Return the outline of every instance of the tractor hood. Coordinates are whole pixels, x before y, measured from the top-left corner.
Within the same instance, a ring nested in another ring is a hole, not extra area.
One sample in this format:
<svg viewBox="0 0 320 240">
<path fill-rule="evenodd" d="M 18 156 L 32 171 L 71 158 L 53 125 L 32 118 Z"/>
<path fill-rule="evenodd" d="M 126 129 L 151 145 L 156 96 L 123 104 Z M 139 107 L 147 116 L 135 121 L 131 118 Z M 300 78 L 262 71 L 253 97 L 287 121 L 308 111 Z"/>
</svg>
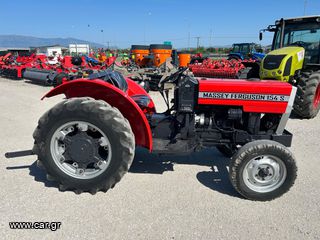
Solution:
<svg viewBox="0 0 320 240">
<path fill-rule="evenodd" d="M 296 88 L 291 85 L 292 84 L 270 80 L 262 80 L 254 81 L 234 79 L 205 79 L 198 79 L 199 83 L 198 105 L 218 105 L 237 106 L 242 108 L 246 112 L 271 113 L 284 113 L 289 110 L 286 108 L 292 104 L 295 96 Z"/>
<path fill-rule="evenodd" d="M 301 51 L 305 52 L 303 47 L 295 46 L 291 46 L 289 47 L 285 47 L 271 51 L 266 55 L 283 55 L 296 54 Z"/>
<path fill-rule="evenodd" d="M 303 47 L 292 46 L 290 47 L 286 47 L 269 52 L 263 59 L 261 63 L 260 74 L 260 78 L 265 79 L 274 79 L 284 81 L 289 81 L 291 77 L 295 74 L 296 70 L 302 69 L 304 60 L 305 50 Z"/>
</svg>

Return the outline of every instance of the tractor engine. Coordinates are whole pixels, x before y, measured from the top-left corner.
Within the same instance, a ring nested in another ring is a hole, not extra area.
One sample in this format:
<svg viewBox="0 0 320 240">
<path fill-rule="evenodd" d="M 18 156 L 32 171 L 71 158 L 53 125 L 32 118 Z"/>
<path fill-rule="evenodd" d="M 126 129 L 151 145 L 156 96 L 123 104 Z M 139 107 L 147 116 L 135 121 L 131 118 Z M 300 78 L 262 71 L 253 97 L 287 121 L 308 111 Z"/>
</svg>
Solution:
<svg viewBox="0 0 320 240">
<path fill-rule="evenodd" d="M 250 135 L 257 135 L 263 133 L 274 133 L 278 126 L 282 115 L 280 114 L 272 114 L 250 113 L 246 113 L 240 108 L 224 108 L 219 107 L 215 108 L 212 108 L 208 111 L 195 115 L 195 128 L 202 138 L 207 139 L 213 138 L 215 143 L 224 143 L 228 142 L 230 143 L 235 142 L 239 143 L 242 142 L 246 142 L 246 138 L 250 138 Z M 218 142 L 214 138 L 217 138 Z"/>
<path fill-rule="evenodd" d="M 232 146 L 243 145 L 253 140 L 262 139 L 276 140 L 289 147 L 291 143 L 291 134 L 283 130 L 289 117 L 296 89 L 292 85 L 275 81 L 255 81 L 241 80 L 197 79 L 190 76 L 185 76 L 180 79 L 176 85 L 174 93 L 173 106 L 169 111 L 159 114 L 152 114 L 149 118 L 150 125 L 153 133 L 154 141 L 154 151 L 164 152 L 177 151 L 188 152 L 207 147 L 219 145 L 228 145 Z"/>
</svg>

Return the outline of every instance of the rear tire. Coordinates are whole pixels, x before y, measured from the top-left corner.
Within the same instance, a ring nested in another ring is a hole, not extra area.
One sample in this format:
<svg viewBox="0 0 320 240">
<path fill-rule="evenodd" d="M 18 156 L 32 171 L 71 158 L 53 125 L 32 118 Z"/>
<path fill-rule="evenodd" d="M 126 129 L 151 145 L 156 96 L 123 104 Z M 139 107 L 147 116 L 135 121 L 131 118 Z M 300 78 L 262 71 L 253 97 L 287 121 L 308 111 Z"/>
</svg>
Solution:
<svg viewBox="0 0 320 240">
<path fill-rule="evenodd" d="M 117 183 L 128 170 L 132 162 L 134 155 L 135 143 L 134 136 L 129 123 L 117 109 L 102 101 L 84 97 L 82 98 L 74 98 L 68 99 L 56 105 L 42 116 L 33 135 L 35 142 L 33 150 L 38 156 L 39 163 L 47 171 L 48 179 L 58 181 L 60 190 L 73 190 L 77 193 L 85 192 L 89 192 L 93 194 L 99 191 L 106 191 Z M 63 137 L 60 138 L 61 132 Z"/>
<path fill-rule="evenodd" d="M 297 91 L 293 110 L 295 114 L 302 118 L 308 118 L 306 119 L 314 118 L 318 114 L 320 107 L 320 73 L 318 72 L 313 73 L 307 72 L 303 72 L 298 80 L 297 85 Z"/>
<path fill-rule="evenodd" d="M 266 140 L 258 140 L 246 144 L 231 158 L 229 170 L 230 181 L 236 190 L 247 199 L 259 201 L 268 201 L 279 197 L 288 191 L 294 183 L 297 173 L 297 169 L 294 157 L 290 151 L 283 145 L 274 141 Z"/>
</svg>

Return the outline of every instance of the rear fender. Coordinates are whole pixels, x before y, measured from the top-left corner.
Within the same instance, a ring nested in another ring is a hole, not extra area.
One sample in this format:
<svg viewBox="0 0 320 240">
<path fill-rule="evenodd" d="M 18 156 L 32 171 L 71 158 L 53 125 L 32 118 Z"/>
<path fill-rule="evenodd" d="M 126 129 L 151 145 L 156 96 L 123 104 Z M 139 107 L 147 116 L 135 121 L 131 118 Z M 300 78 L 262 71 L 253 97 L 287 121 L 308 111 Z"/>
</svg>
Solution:
<svg viewBox="0 0 320 240">
<path fill-rule="evenodd" d="M 103 100 L 108 103 L 114 107 L 118 108 L 122 114 L 130 123 L 133 132 L 135 136 L 135 141 L 137 145 L 147 148 L 151 151 L 152 149 L 152 135 L 150 127 L 145 115 L 138 105 L 134 101 L 134 100 L 121 90 L 110 84 L 106 82 L 99 80 L 94 80 L 80 79 L 65 83 L 53 89 L 45 95 L 42 99 L 47 98 L 61 94 L 65 94 L 66 98 L 81 97 L 91 97 L 98 100 Z"/>
</svg>

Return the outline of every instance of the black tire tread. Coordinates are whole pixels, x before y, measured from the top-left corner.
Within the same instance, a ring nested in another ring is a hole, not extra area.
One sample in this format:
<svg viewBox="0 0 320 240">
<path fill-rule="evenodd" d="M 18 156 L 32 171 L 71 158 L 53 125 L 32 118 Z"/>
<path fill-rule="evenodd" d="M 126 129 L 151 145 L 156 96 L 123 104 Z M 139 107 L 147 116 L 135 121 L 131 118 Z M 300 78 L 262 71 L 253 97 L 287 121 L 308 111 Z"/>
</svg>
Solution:
<svg viewBox="0 0 320 240">
<path fill-rule="evenodd" d="M 320 105 L 316 110 L 313 105 L 313 101 L 317 87 L 320 82 L 320 72 L 316 72 L 306 71 L 302 72 L 300 78 L 298 79 L 297 86 L 297 91 L 295 100 L 293 108 L 294 113 L 299 116 L 299 117 L 308 119 L 313 118 L 316 116 L 319 111 L 320 107 Z"/>
<path fill-rule="evenodd" d="M 57 181 L 59 185 L 59 189 L 62 191 L 69 190 L 74 190 L 75 193 L 79 194 L 83 192 L 90 192 L 92 195 L 99 191 L 105 192 L 117 184 L 130 167 L 134 157 L 135 141 L 134 136 L 129 123 L 122 115 L 118 109 L 101 100 L 97 100 L 87 97 L 83 97 L 79 98 L 71 98 L 63 101 L 57 104 L 43 115 L 39 120 L 38 125 L 33 134 L 34 142 L 33 152 L 38 156 L 38 165 L 45 169 L 49 180 Z M 77 111 L 80 110 L 93 114 L 94 110 L 101 120 L 106 121 L 110 119 L 117 120 L 112 122 L 113 124 L 113 128 L 118 130 L 118 135 L 123 149 L 122 154 L 122 159 L 121 164 L 117 171 L 113 173 L 113 175 L 102 184 L 89 189 L 74 189 L 66 183 L 52 176 L 52 171 L 46 167 L 45 160 L 45 138 L 46 130 L 48 127 L 49 118 L 54 115 L 57 116 L 63 111 Z"/>
<path fill-rule="evenodd" d="M 288 191 L 294 184 L 297 174 L 297 167 L 295 162 L 295 158 L 289 149 L 277 142 L 269 140 L 259 140 L 250 142 L 245 145 L 232 157 L 230 161 L 229 172 L 229 177 L 232 184 L 236 191 L 246 198 L 250 200 L 259 201 L 270 201 L 274 199 L 279 197 Z M 242 189 L 240 182 L 240 169 L 247 155 L 252 154 L 263 149 L 267 149 L 270 151 L 278 151 L 287 157 L 285 160 L 287 165 L 290 166 L 290 171 L 287 170 L 287 178 L 286 180 L 276 193 L 275 192 L 276 190 L 270 193 L 266 194 L 250 194 Z"/>
</svg>

